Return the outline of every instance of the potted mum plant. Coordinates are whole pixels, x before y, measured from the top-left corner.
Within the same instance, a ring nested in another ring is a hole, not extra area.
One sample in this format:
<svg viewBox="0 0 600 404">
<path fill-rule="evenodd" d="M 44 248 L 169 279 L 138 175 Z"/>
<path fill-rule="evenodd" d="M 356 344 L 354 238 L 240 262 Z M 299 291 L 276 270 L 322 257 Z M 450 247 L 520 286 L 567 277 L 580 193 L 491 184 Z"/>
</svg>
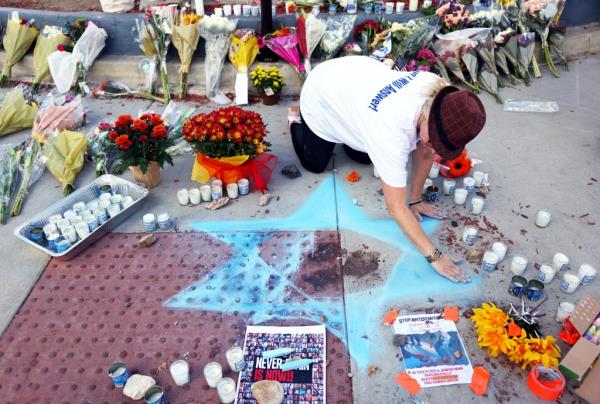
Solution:
<svg viewBox="0 0 600 404">
<path fill-rule="evenodd" d="M 174 142 L 169 138 L 168 129 L 159 114 L 147 113 L 134 120 L 130 115 L 120 115 L 110 129 L 105 143 L 107 148 L 115 151 L 120 161 L 118 168 L 122 170 L 128 167 L 132 171 L 135 181 L 142 184 L 149 189 L 157 186 L 161 181 L 160 170 L 166 162 L 173 165 L 172 157 L 166 151 Z"/>
<path fill-rule="evenodd" d="M 280 98 L 280 92 L 285 84 L 283 76 L 275 66 L 269 67 L 265 69 L 263 66 L 259 65 L 256 69 L 250 72 L 250 77 L 254 86 L 260 94 L 262 101 L 264 105 L 273 105 L 277 104 Z"/>
</svg>

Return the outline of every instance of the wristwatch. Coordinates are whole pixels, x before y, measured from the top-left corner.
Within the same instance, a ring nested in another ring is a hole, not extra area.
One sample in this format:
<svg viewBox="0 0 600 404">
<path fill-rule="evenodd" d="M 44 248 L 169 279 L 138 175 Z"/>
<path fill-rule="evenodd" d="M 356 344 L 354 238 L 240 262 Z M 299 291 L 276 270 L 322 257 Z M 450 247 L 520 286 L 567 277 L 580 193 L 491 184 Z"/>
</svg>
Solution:
<svg viewBox="0 0 600 404">
<path fill-rule="evenodd" d="M 440 259 L 442 255 L 442 252 L 438 249 L 436 248 L 435 247 L 433 251 L 430 255 L 426 256 L 425 255 L 426 260 L 430 263 L 432 263 Z"/>
</svg>

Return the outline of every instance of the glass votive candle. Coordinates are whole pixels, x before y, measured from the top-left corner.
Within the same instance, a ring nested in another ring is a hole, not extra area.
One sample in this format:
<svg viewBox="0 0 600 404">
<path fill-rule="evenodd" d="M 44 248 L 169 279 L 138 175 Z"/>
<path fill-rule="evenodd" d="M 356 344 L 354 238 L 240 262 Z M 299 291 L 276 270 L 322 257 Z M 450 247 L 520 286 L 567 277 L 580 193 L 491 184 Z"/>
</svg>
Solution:
<svg viewBox="0 0 600 404">
<path fill-rule="evenodd" d="M 77 216 L 77 213 L 72 210 L 68 209 L 70 210 L 65 211 L 63 215 L 64 218 L 69 220 Z"/>
<path fill-rule="evenodd" d="M 224 13 L 223 10 L 224 9 L 220 7 L 216 7 L 214 10 L 214 15 L 218 17 L 223 17 Z"/>
<path fill-rule="evenodd" d="M 580 278 L 577 276 L 571 273 L 567 272 L 565 272 L 563 276 L 563 278 L 561 282 L 560 288 L 564 293 L 568 293 L 568 294 L 572 293 L 576 290 L 580 283 Z"/>
<path fill-rule="evenodd" d="M 233 346 L 226 351 L 226 357 L 228 364 L 230 368 L 233 372 L 239 372 L 245 368 L 244 354 L 242 348 L 238 346 Z"/>
<path fill-rule="evenodd" d="M 551 218 L 551 214 L 548 212 L 543 210 L 539 210 L 537 214 L 535 223 L 538 227 L 543 228 L 547 227 L 549 225 Z"/>
<path fill-rule="evenodd" d="M 233 15 L 236 16 L 241 16 L 242 12 L 242 5 L 240 4 L 234 4 L 232 7 Z"/>
<path fill-rule="evenodd" d="M 232 403 L 235 399 L 236 393 L 236 384 L 234 380 L 230 378 L 222 378 L 217 384 L 217 390 L 220 402 L 226 404 Z"/>
<path fill-rule="evenodd" d="M 428 178 L 434 179 L 438 177 L 439 176 L 440 166 L 438 163 L 435 162 L 433 163 L 428 176 L 430 177 Z M 390 4 L 389 2 L 388 4 Z M 392 2 L 391 4 L 393 4 Z"/>
<path fill-rule="evenodd" d="M 477 234 L 477 228 L 470 226 L 469 226 L 464 229 L 462 238 L 466 245 L 473 245 L 475 241 Z"/>
<path fill-rule="evenodd" d="M 142 219 L 143 221 L 144 227 L 146 232 L 151 232 L 155 230 L 156 230 L 157 226 L 156 218 L 154 214 L 149 213 L 144 215 Z"/>
<path fill-rule="evenodd" d="M 71 242 L 67 239 L 63 237 L 62 238 L 61 240 L 56 242 L 56 250 L 59 254 L 60 253 L 67 251 L 71 246 Z"/>
<path fill-rule="evenodd" d="M 218 185 L 212 185 L 211 188 L 211 197 L 213 201 L 220 199 L 223 197 L 223 191 L 222 186 Z"/>
<path fill-rule="evenodd" d="M 95 215 L 91 214 L 93 215 L 87 215 L 83 217 L 84 221 L 87 225 L 90 232 L 94 231 L 97 227 L 98 229 L 98 220 Z"/>
<path fill-rule="evenodd" d="M 109 200 L 112 195 L 112 194 L 108 192 L 104 192 L 99 195 L 99 199 L 100 201 Z"/>
<path fill-rule="evenodd" d="M 77 202 L 73 205 L 72 210 L 77 213 L 78 213 L 83 210 L 86 209 L 87 206 L 86 205 L 84 202 Z"/>
<path fill-rule="evenodd" d="M 486 251 L 484 254 L 482 262 L 482 269 L 487 272 L 492 272 L 496 270 L 497 269 L 498 257 L 493 251 Z"/>
<path fill-rule="evenodd" d="M 223 187 L 223 182 L 221 180 L 217 179 L 216 179 L 211 182 L 211 186 L 216 186 Z"/>
<path fill-rule="evenodd" d="M 522 275 L 525 271 L 527 267 L 529 261 L 525 258 L 520 256 L 514 256 L 511 262 L 510 271 L 515 275 Z"/>
<path fill-rule="evenodd" d="M 55 224 L 64 218 L 63 217 L 63 216 L 59 214 L 55 214 L 48 217 L 48 222 L 51 223 Z"/>
<path fill-rule="evenodd" d="M 465 204 L 467 197 L 468 193 L 466 189 L 462 188 L 459 188 L 455 190 L 454 197 L 454 202 L 459 205 L 461 205 Z"/>
<path fill-rule="evenodd" d="M 121 205 L 122 201 L 123 198 L 121 194 L 115 194 L 111 196 L 110 200 L 111 204 L 116 205 Z"/>
<path fill-rule="evenodd" d="M 95 199 L 90 201 L 86 204 L 87 209 L 91 210 L 92 211 L 96 210 L 99 206 L 99 199 Z"/>
<path fill-rule="evenodd" d="M 583 264 L 579 267 L 578 271 L 578 275 L 580 279 L 581 284 L 584 285 L 590 284 L 595 278 L 597 273 L 597 271 L 595 268 L 588 264 Z"/>
<path fill-rule="evenodd" d="M 183 206 L 187 206 L 189 203 L 190 202 L 188 190 L 186 189 L 181 189 L 177 191 L 177 199 L 179 204 Z"/>
<path fill-rule="evenodd" d="M 258 6 L 251 6 L 251 15 L 252 17 L 256 17 L 260 16 L 260 7 Z"/>
<path fill-rule="evenodd" d="M 177 386 L 182 386 L 190 382 L 189 364 L 184 360 L 178 360 L 173 362 L 170 366 L 170 372 L 173 379 Z"/>
<path fill-rule="evenodd" d="M 393 14 L 395 6 L 396 5 L 392 2 L 386 2 L 385 5 L 385 14 Z"/>
<path fill-rule="evenodd" d="M 231 199 L 236 199 L 238 196 L 238 187 L 237 183 L 231 183 L 226 185 L 227 196 Z"/>
<path fill-rule="evenodd" d="M 133 205 L 135 201 L 134 201 L 133 197 L 129 196 L 125 196 L 122 201 L 123 209 L 127 209 L 129 206 Z"/>
<path fill-rule="evenodd" d="M 75 225 L 75 230 L 79 238 L 82 239 L 86 238 L 89 235 L 90 231 L 87 223 L 82 222 Z"/>
<path fill-rule="evenodd" d="M 396 5 L 396 13 L 399 14 L 403 14 L 404 9 L 405 5 L 405 4 L 401 2 L 397 2 Z"/>
<path fill-rule="evenodd" d="M 223 14 L 225 17 L 233 15 L 232 14 L 232 5 L 231 5 L 225 4 L 227 5 L 223 5 L 222 10 L 223 10 Z"/>
<path fill-rule="evenodd" d="M 211 197 L 211 189 L 210 185 L 203 185 L 199 188 L 200 192 L 202 201 L 206 202 L 210 202 L 212 200 Z"/>
<path fill-rule="evenodd" d="M 423 192 L 425 192 L 427 188 L 433 185 L 433 181 L 429 178 L 427 178 L 424 183 L 423 188 Z"/>
<path fill-rule="evenodd" d="M 68 219 L 62 219 L 56 223 L 57 226 L 60 231 L 62 232 L 63 229 L 71 225 L 70 220 Z"/>
<path fill-rule="evenodd" d="M 76 216 L 70 219 L 70 224 L 74 226 L 78 224 L 83 222 L 83 217 L 81 216 Z"/>
<path fill-rule="evenodd" d="M 245 178 L 242 178 L 237 181 L 237 183 L 240 196 L 241 195 L 247 195 L 249 192 L 249 180 Z"/>
<path fill-rule="evenodd" d="M 203 372 L 206 380 L 209 387 L 215 388 L 220 380 L 222 379 L 222 368 L 220 364 L 216 362 L 210 362 L 205 365 Z"/>
<path fill-rule="evenodd" d="M 494 242 L 492 246 L 492 251 L 497 255 L 498 259 L 499 262 L 503 260 L 505 256 L 507 251 L 507 247 L 504 243 L 500 242 Z"/>
<path fill-rule="evenodd" d="M 541 282 L 545 284 L 549 284 L 553 279 L 556 273 L 556 270 L 552 267 L 548 265 L 541 265 L 539 270 L 538 272 L 537 279 Z"/>
<path fill-rule="evenodd" d="M 165 212 L 158 215 L 157 218 L 158 225 L 161 230 L 169 230 L 173 227 L 173 223 L 168 213 Z"/>
<path fill-rule="evenodd" d="M 67 240 L 71 243 L 75 243 L 77 240 L 77 234 L 74 227 L 72 226 L 69 226 L 65 227 L 61 230 L 62 234 L 66 240 Z"/>
<path fill-rule="evenodd" d="M 97 219 L 99 224 L 101 225 L 107 221 L 108 219 L 108 217 L 105 209 L 101 208 L 97 208 L 93 213 L 94 215 Z"/>
<path fill-rule="evenodd" d="M 560 272 L 565 271 L 568 267 L 569 262 L 570 260 L 565 254 L 558 252 L 553 256 L 552 265 L 552 267 L 558 272 Z"/>
<path fill-rule="evenodd" d="M 111 205 L 111 206 L 108 210 L 108 215 L 111 219 L 112 218 L 116 216 L 120 213 L 121 209 L 117 206 L 115 205 Z"/>
<path fill-rule="evenodd" d="M 100 200 L 100 208 L 107 210 L 111 207 L 111 204 L 110 199 Z"/>
<path fill-rule="evenodd" d="M 58 229 L 56 223 L 50 223 L 44 226 L 43 227 L 43 231 L 46 237 L 46 238 L 50 236 L 52 234 L 58 233 Z"/>
<path fill-rule="evenodd" d="M 443 184 L 443 191 L 445 195 L 451 195 L 454 193 L 456 186 L 456 181 L 454 180 L 448 179 L 444 179 Z"/>
<path fill-rule="evenodd" d="M 471 177 L 465 177 L 463 180 L 463 184 L 468 193 L 473 193 L 475 189 L 475 180 Z"/>
<path fill-rule="evenodd" d="M 250 17 L 252 12 L 252 6 L 250 5 L 243 5 L 242 8 L 242 15 L 245 17 Z"/>
<path fill-rule="evenodd" d="M 570 302 L 564 301 L 565 302 L 560 302 L 557 309 L 556 320 L 557 322 L 561 323 L 569 317 L 575 308 L 574 304 Z"/>
<path fill-rule="evenodd" d="M 485 173 L 481 171 L 475 171 L 473 174 L 473 178 L 475 182 L 475 187 L 480 188 L 482 185 L 485 178 Z"/>
<path fill-rule="evenodd" d="M 196 205 L 200 204 L 201 200 L 201 195 L 200 190 L 196 188 L 193 188 L 188 190 L 189 200 L 192 205 Z"/>
<path fill-rule="evenodd" d="M 476 196 L 472 198 L 471 203 L 471 212 L 472 214 L 477 215 L 481 214 L 483 207 L 485 202 L 483 198 L 478 196 Z"/>
</svg>

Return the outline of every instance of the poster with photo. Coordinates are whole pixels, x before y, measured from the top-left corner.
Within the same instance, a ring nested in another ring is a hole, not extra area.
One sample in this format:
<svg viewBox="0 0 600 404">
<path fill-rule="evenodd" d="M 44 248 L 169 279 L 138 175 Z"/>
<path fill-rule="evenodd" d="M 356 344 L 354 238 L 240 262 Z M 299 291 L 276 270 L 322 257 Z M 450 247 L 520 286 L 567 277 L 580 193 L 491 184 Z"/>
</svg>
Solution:
<svg viewBox="0 0 600 404">
<path fill-rule="evenodd" d="M 239 374 L 236 404 L 253 404 L 257 403 L 251 391 L 252 384 L 262 380 L 273 380 L 278 381 L 282 384 L 284 391 L 284 404 L 326 404 L 326 390 L 325 386 L 326 374 L 326 333 L 324 324 L 314 326 L 283 327 L 265 326 L 247 326 L 244 348 L 244 358 L 247 366 Z M 313 359 L 315 362 L 303 368 L 289 371 L 281 371 L 280 366 L 291 358 Z M 263 352 L 279 348 L 292 348 L 294 352 L 283 357 L 267 359 L 262 357 Z"/>
<path fill-rule="evenodd" d="M 468 356 L 454 322 L 443 319 L 442 314 L 418 314 L 398 316 L 393 326 L 394 334 L 399 335 L 401 353 L 407 373 L 419 383 L 422 388 L 445 385 L 470 383 L 473 370 Z"/>
</svg>

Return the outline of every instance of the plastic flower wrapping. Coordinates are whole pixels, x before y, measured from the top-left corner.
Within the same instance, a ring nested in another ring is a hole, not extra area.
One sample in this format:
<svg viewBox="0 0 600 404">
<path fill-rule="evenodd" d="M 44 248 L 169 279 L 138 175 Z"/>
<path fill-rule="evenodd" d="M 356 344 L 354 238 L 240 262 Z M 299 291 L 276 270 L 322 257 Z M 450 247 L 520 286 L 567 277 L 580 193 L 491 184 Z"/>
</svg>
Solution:
<svg viewBox="0 0 600 404">
<path fill-rule="evenodd" d="M 218 104 L 228 104 L 232 101 L 219 89 L 221 75 L 224 65 L 224 61 L 229 49 L 231 41 L 230 36 L 235 30 L 237 24 L 237 20 L 233 20 L 213 15 L 202 18 L 200 22 L 200 34 L 205 40 L 205 57 L 206 93 L 207 97 L 212 101 Z"/>
<path fill-rule="evenodd" d="M 52 53 L 56 51 L 58 46 L 66 46 L 71 42 L 70 38 L 65 35 L 63 28 L 56 26 L 44 26 L 44 27 L 36 42 L 33 53 L 34 68 L 35 70 L 32 86 L 35 92 L 39 89 L 41 82 L 49 76 L 50 76 L 50 71 L 48 62 L 48 58 Z"/>
<path fill-rule="evenodd" d="M 4 64 L 0 76 L 0 87 L 6 86 L 11 77 L 12 67 L 22 59 L 32 45 L 39 33 L 37 29 L 33 24 L 33 20 L 29 21 L 19 18 L 18 12 L 12 12 L 8 18 L 6 29 L 3 39 L 3 46 L 5 51 Z"/>
<path fill-rule="evenodd" d="M 350 33 L 352 32 L 356 18 L 356 15 L 341 15 L 337 16 L 331 16 L 327 19 L 326 30 L 319 44 L 319 45 L 325 56 L 326 60 L 334 57 L 339 52 Z"/>
<path fill-rule="evenodd" d="M 248 103 L 248 68 L 253 64 L 256 57 L 259 52 L 259 47 L 257 38 L 254 31 L 250 29 L 237 29 L 231 36 L 231 43 L 229 51 L 229 58 L 231 62 L 237 70 L 235 85 L 235 103 L 238 105 L 243 105 Z"/>
</svg>

